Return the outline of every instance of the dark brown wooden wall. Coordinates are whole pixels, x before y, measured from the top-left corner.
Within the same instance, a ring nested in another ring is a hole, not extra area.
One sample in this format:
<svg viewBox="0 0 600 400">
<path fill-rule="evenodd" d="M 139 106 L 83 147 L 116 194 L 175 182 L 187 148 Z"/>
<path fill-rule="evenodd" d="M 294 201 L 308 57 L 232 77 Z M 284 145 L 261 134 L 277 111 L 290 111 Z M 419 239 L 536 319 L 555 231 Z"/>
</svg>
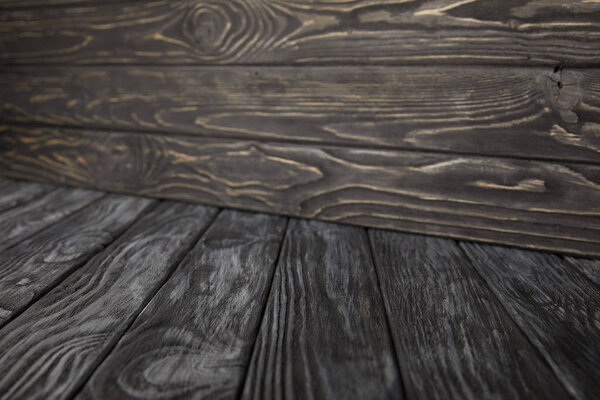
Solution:
<svg viewBox="0 0 600 400">
<path fill-rule="evenodd" d="M 182 0 L 176 1 L 0 0 L 0 173 L 9 176 L 358 224 L 581 254 L 600 256 L 600 3 L 587 1 L 407 0 Z"/>
</svg>

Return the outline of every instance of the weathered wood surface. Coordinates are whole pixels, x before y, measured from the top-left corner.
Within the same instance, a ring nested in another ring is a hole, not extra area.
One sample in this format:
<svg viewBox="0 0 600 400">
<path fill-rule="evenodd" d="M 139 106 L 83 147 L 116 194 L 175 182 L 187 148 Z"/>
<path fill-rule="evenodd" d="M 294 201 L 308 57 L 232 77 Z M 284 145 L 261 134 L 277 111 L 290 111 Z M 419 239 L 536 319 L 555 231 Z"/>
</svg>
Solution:
<svg viewBox="0 0 600 400">
<path fill-rule="evenodd" d="M 140 398 L 151 399 L 174 398 L 237 398 L 248 363 L 260 323 L 285 228 L 286 218 L 228 210 L 221 213 L 174 274 L 148 305 L 111 354 L 93 375 L 78 398 Z"/>
<path fill-rule="evenodd" d="M 369 233 L 375 263 L 402 374 L 407 397 L 413 399 L 488 399 L 567 398 L 568 394 L 556 379 L 553 372 L 506 313 L 455 242 L 450 240 L 370 229 Z"/>
<path fill-rule="evenodd" d="M 110 243 L 156 201 L 144 198 L 120 195 L 107 195 L 52 226 L 5 251 L 0 254 L 0 327 L 23 310 L 29 305 L 51 289 L 77 268 L 84 264 L 96 253 Z"/>
<path fill-rule="evenodd" d="M 44 196 L 35 200 L 11 209 L 0 214 L 0 219 L 2 223 L 0 226 L 0 251 L 3 251 L 39 231 L 57 222 L 85 206 L 104 195 L 102 192 L 81 189 L 63 188 L 59 188 L 50 192 Z"/>
<path fill-rule="evenodd" d="M 246 378 L 242 399 L 300 398 L 353 398 L 360 399 L 383 398 L 403 398 L 399 374 L 375 273 L 370 256 L 367 237 L 364 229 L 315 221 L 290 220 L 264 317 Z"/>
<path fill-rule="evenodd" d="M 588 278 L 600 286 L 600 259 L 588 259 L 576 257 L 564 257 L 574 268 L 578 270 Z"/>
<path fill-rule="evenodd" d="M 573 266 L 557 255 L 493 246 L 485 246 L 469 243 L 460 243 L 481 275 L 512 317 L 551 366 L 558 378 L 574 397 L 580 399 L 590 399 L 599 398 L 600 392 L 600 288 L 574 270 Z"/>
<path fill-rule="evenodd" d="M 0 183 L 0 213 L 23 204 L 34 200 L 48 193 L 54 189 L 52 186 L 43 184 L 18 181 L 12 181 L 8 179 L 3 179 Z"/>
<path fill-rule="evenodd" d="M 63 399 L 70 398 L 83 384 L 89 375 L 114 346 L 127 328 L 167 278 L 179 261 L 186 253 L 215 213 L 215 209 L 180 203 L 163 202 L 152 212 L 137 222 L 116 241 L 3 328 L 0 337 L 0 363 L 3 367 L 3 372 L 0 376 L 0 399 L 13 399 L 18 398 Z"/>
<path fill-rule="evenodd" d="M 387 228 L 600 256 L 600 167 L 591 165 L 435 154 L 430 153 L 357 149 L 331 146 L 310 146 L 177 136 L 34 128 L 17 132 L 5 131 L 0 137 L 0 169 L 8 176 L 95 187 L 101 189 L 297 216 Z"/>
<path fill-rule="evenodd" d="M 291 1 L 269 0 L 246 1 L 240 0 L 224 1 L 202 0 L 103 2 L 88 0 L 64 7 L 22 8 L 4 11 L 0 16 L 0 61 L 4 63 L 90 63 L 261 64 L 419 63 L 542 64 L 598 65 L 600 46 L 600 6 L 596 1 L 580 0 L 558 1 L 554 0 L 502 1 L 476 0 L 467 1 L 447 0 L 407 1 L 403 0 Z M 4 9 L 17 3 L 13 0 L 3 2 Z M 39 0 L 32 0 L 24 4 L 39 5 Z"/>
<path fill-rule="evenodd" d="M 70 127 L 119 129 L 273 141 L 287 141 L 410 149 L 421 149 L 459 153 L 600 162 L 600 69 L 577 70 L 544 68 L 410 67 L 349 67 L 269 67 L 253 68 L 235 67 L 213 68 L 204 67 L 148 68 L 97 67 L 81 68 L 4 68 L 0 74 L 1 96 L 0 120 L 7 122 L 41 123 Z"/>
</svg>

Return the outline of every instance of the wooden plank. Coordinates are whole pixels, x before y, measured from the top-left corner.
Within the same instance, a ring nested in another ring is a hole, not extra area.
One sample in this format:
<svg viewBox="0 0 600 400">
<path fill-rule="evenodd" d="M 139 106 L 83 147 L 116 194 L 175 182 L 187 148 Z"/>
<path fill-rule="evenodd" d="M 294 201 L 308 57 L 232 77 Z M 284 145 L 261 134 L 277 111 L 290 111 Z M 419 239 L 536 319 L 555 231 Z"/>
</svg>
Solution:
<svg viewBox="0 0 600 400">
<path fill-rule="evenodd" d="M 557 255 L 491 246 L 485 246 L 468 243 L 461 243 L 464 249 L 481 275 L 512 317 L 550 364 L 558 378 L 574 397 L 580 399 L 597 398 L 600 391 L 600 322 L 600 289 L 582 275 L 573 270 L 572 266 Z"/>
<path fill-rule="evenodd" d="M 6 179 L 7 180 L 0 185 L 0 213 L 23 204 L 34 200 L 48 193 L 55 188 L 53 186 L 37 183 L 21 181 L 13 181 Z"/>
<path fill-rule="evenodd" d="M 3 373 L 0 377 L 0 399 L 29 398 L 45 398 L 62 399 L 71 398 L 98 364 L 114 346 L 124 332 L 166 279 L 215 213 L 215 209 L 185 204 L 164 202 L 152 212 L 134 224 L 125 234 L 2 329 L 0 337 L 0 363 L 3 367 Z"/>
<path fill-rule="evenodd" d="M 600 6 L 594 1 L 581 0 L 559 1 L 550 0 L 502 1 L 476 0 L 469 1 L 441 0 L 408 1 L 402 0 L 315 1 L 310 0 L 292 1 L 264 0 L 251 1 L 165 0 L 161 1 L 110 2 L 90 1 L 63 7 L 23 8 L 4 11 L 0 17 L 0 61 L 7 63 L 76 63 L 235 64 L 315 64 L 368 63 L 388 64 L 409 63 L 455 63 L 554 65 L 558 64 L 597 65 L 600 46 Z"/>
<path fill-rule="evenodd" d="M 227 210 L 222 212 L 170 279 L 149 304 L 115 349 L 89 380 L 79 398 L 143 398 L 147 399 L 178 398 L 236 398 L 243 380 L 260 323 L 285 227 L 285 218 Z"/>
<path fill-rule="evenodd" d="M 265 313 L 246 378 L 242 399 L 301 398 L 336 398 L 343 399 L 402 398 L 402 392 L 399 374 L 381 300 L 374 268 L 371 262 L 367 237 L 364 229 L 308 220 L 292 220 L 289 225 Z"/>
<path fill-rule="evenodd" d="M 582 273 L 589 279 L 596 283 L 596 284 L 600 285 L 600 260 L 596 259 L 588 259 L 576 257 L 564 257 L 568 262 L 573 265 L 574 268 L 578 270 Z"/>
<path fill-rule="evenodd" d="M 2 223 L 0 226 L 0 251 L 3 251 L 41 230 L 57 222 L 89 204 L 105 194 L 101 192 L 81 189 L 63 188 L 59 188 L 38 199 L 7 211 L 0 215 L 0 220 Z"/>
<path fill-rule="evenodd" d="M 108 244 L 149 208 L 155 201 L 143 198 L 120 195 L 109 195 L 96 201 L 61 221 L 0 254 L 0 327 L 60 282 L 67 276 L 90 259 L 95 254 Z"/>
<path fill-rule="evenodd" d="M 7 132 L 0 136 L 0 171 L 9 176 L 95 187 L 106 190 L 188 201 L 363 225 L 561 251 L 600 256 L 600 167 L 591 165 L 394 151 L 358 149 L 330 146 L 311 146 L 191 137 L 38 128 L 27 131 Z"/>
<path fill-rule="evenodd" d="M 7 122 L 52 124 L 67 127 L 115 129 L 274 141 L 288 141 L 321 144 L 339 144 L 400 149 L 421 149 L 455 153 L 600 162 L 600 70 L 481 67 L 267 67 L 253 68 L 165 67 L 4 68 L 0 74 L 2 89 L 0 119 Z"/>
<path fill-rule="evenodd" d="M 513 322 L 470 264 L 469 260 L 454 241 L 379 230 L 369 230 L 374 258 L 406 392 L 408 398 L 437 399 L 546 398 L 566 399 L 569 395 L 558 382 L 552 371 Z"/>
</svg>

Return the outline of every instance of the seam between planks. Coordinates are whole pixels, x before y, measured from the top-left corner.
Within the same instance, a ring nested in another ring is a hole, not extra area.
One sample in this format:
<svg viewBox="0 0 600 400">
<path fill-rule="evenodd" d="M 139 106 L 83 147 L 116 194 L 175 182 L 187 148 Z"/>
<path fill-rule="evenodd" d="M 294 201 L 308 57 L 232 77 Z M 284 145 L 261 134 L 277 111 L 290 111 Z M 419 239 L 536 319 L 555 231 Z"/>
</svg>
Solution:
<svg viewBox="0 0 600 400">
<path fill-rule="evenodd" d="M 48 229 L 67 218 L 92 204 L 98 200 L 102 199 L 109 194 L 105 191 L 94 188 L 88 189 L 99 192 L 104 192 L 104 194 L 98 198 L 84 204 L 80 207 L 73 210 L 69 213 L 65 214 L 55 221 L 35 231 L 28 235 L 24 236 L 18 241 L 12 244 L 5 246 L 4 247 L 0 246 L 0 251 L 5 251 L 34 236 L 35 235 Z M 51 194 L 66 186 L 62 186 L 52 190 L 37 198 L 21 204 L 18 206 L 23 206 L 35 201 L 43 197 Z M 42 181 L 32 181 L 33 182 L 44 183 L 48 184 L 49 181 L 44 182 Z M 70 187 L 74 189 L 76 188 Z"/>
<path fill-rule="evenodd" d="M 538 355 L 549 368 L 552 372 L 560 384 L 562 386 L 572 399 L 576 400 L 577 398 L 563 381 L 560 376 L 548 360 L 544 354 L 527 333 L 515 319 L 509 309 L 505 306 L 505 302 L 501 299 L 489 285 L 487 280 L 474 265 L 474 261 L 461 245 L 461 241 L 453 240 L 453 241 L 465 257 L 465 260 L 469 262 L 469 267 L 473 270 L 481 280 L 484 286 L 497 302 L 513 324 L 514 324 L 524 337 L 531 345 L 535 350 Z"/>
<path fill-rule="evenodd" d="M 363 231 L 367 238 L 367 242 L 369 251 L 369 255 L 377 283 L 377 285 L 384 309 L 387 331 L 392 347 L 393 353 L 393 358 L 395 362 L 397 370 L 400 376 L 400 380 L 402 389 L 402 397 L 404 400 L 408 400 L 408 396 L 406 390 L 406 384 L 398 358 L 398 347 L 392 331 L 390 320 L 391 316 L 389 312 L 390 308 L 387 299 L 383 292 L 380 278 L 375 258 L 373 252 L 372 236 L 368 233 L 373 229 L 364 228 Z"/>
<path fill-rule="evenodd" d="M 269 285 L 269 292 L 263 305 L 260 320 L 261 322 L 257 329 L 255 338 L 252 344 L 252 347 L 246 368 L 244 372 L 244 376 L 239 387 L 236 396 L 237 399 L 241 399 L 243 394 L 244 388 L 246 386 L 246 382 L 248 378 L 248 372 L 250 369 L 250 364 L 253 360 L 256 349 L 256 344 L 260 335 L 263 325 L 265 322 L 265 316 L 268 303 L 273 294 L 274 289 L 273 288 L 274 279 L 280 262 L 281 256 L 288 233 L 289 222 L 291 218 L 287 217 L 282 237 L 274 264 Z"/>
<path fill-rule="evenodd" d="M 173 263 L 170 269 L 162 280 L 157 283 L 154 289 L 140 305 L 137 310 L 133 313 L 134 317 L 124 330 L 119 338 L 115 339 L 113 343 L 108 345 L 106 349 L 102 352 L 96 361 L 90 368 L 88 372 L 82 377 L 80 382 L 66 398 L 70 400 L 74 399 L 82 391 L 86 384 L 100 366 L 116 347 L 121 340 L 134 324 L 145 308 L 162 288 L 171 278 L 174 273 L 185 259 L 188 254 L 196 245 L 198 241 L 202 238 L 205 233 L 213 224 L 223 209 L 219 209 L 214 214 L 210 220 L 196 236 Z M 163 202 L 157 202 L 156 207 Z"/>
<path fill-rule="evenodd" d="M 254 142 L 275 145 L 291 145 L 307 147 L 317 146 L 346 148 L 347 149 L 392 151 L 411 152 L 447 155 L 461 157 L 475 157 L 508 160 L 563 163 L 591 166 L 600 166 L 600 162 L 567 158 L 541 157 L 531 157 L 502 154 L 451 151 L 417 147 L 390 146 L 370 144 L 361 144 L 341 143 L 330 141 L 308 140 L 298 140 L 275 138 L 265 138 L 257 136 L 250 136 L 246 137 L 231 135 L 196 134 L 187 132 L 171 131 L 165 130 L 147 131 L 140 129 L 120 127 L 116 128 L 109 128 L 90 125 L 71 126 L 56 124 L 24 122 L 6 120 L 0 117 L 0 125 L 30 128 L 52 128 L 62 130 L 65 134 L 80 133 L 85 133 L 89 131 L 111 133 L 134 134 L 148 136 L 174 136 L 199 139 L 215 139 L 234 142 L 235 141 Z"/>
</svg>

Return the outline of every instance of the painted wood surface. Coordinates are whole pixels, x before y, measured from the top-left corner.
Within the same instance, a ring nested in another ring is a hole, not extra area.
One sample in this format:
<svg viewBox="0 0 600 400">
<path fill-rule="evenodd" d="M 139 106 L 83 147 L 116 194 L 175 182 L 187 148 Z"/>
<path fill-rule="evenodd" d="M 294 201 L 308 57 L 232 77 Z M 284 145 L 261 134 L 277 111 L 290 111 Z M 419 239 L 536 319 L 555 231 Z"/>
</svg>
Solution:
<svg viewBox="0 0 600 400">
<path fill-rule="evenodd" d="M 0 74 L 0 84 L 4 89 L 0 101 L 0 121 L 49 124 L 61 126 L 172 133 L 229 138 L 253 139 L 270 142 L 296 142 L 320 144 L 342 144 L 365 148 L 419 149 L 435 151 L 486 155 L 600 162 L 600 69 L 590 69 L 443 67 L 345 67 L 232 67 L 214 68 L 202 67 L 142 68 L 138 67 L 4 68 Z M 17 131 L 19 127 L 3 128 Z"/>
<path fill-rule="evenodd" d="M 227 1 L 203 0 L 106 2 L 85 0 L 67 7 L 27 8 L 23 6 L 41 4 L 39 0 L 19 2 L 19 9 L 4 11 L 0 17 L 0 60 L 5 63 L 70 63 L 239 64 L 322 64 L 363 63 L 396 64 L 400 63 L 535 64 L 554 65 L 558 64 L 597 65 L 600 48 L 600 6 L 596 1 L 580 0 L 558 1 L 552 0 L 501 1 L 479 0 L 431 0 L 413 1 L 397 0 L 291 1 L 287 0 Z M 1 2 L 4 9 L 16 4 L 15 0 Z M 51 4 L 63 4 L 69 1 L 58 0 Z"/>
<path fill-rule="evenodd" d="M 3 367 L 3 372 L 0 376 L 0 399 L 26 398 L 31 399 L 69 399 L 84 383 L 90 374 L 108 353 L 194 243 L 205 226 L 213 219 L 216 209 L 180 203 L 163 202 L 153 211 L 137 222 L 116 241 L 7 325 L 0 332 L 0 363 Z"/>
<path fill-rule="evenodd" d="M 34 200 L 50 192 L 53 188 L 52 186 L 43 184 L 27 182 L 15 181 L 4 179 L 0 183 L 0 213 L 23 204 Z"/>
<path fill-rule="evenodd" d="M 169 280 L 148 305 L 111 354 L 93 375 L 78 398 L 140 398 L 151 399 L 174 398 L 204 398 L 235 399 L 240 390 L 260 323 L 286 224 L 286 218 L 228 210 L 222 212 Z"/>
<path fill-rule="evenodd" d="M 268 212 L 355 224 L 554 250 L 600 256 L 600 167 L 591 165 L 435 154 L 430 153 L 359 149 L 331 146 L 310 146 L 177 136 L 36 128 L 16 133 L 9 131 L 0 136 L 0 168 L 9 176 L 95 187 L 101 189 Z"/>
<path fill-rule="evenodd" d="M 62 188 L 57 188 L 42 197 L 9 210 L 0 215 L 0 219 L 4 222 L 0 226 L 0 252 L 7 249 L 39 231 L 57 222 L 89 204 L 104 195 L 103 192 L 80 189 Z"/>
<path fill-rule="evenodd" d="M 367 237 L 364 229 L 308 220 L 291 220 L 289 225 L 264 316 L 246 379 L 242 399 L 300 398 L 355 398 L 360 399 L 383 398 L 403 398 L 399 373 L 394 356 L 374 268 L 370 256 Z"/>
<path fill-rule="evenodd" d="M 600 396 L 600 301 L 600 288 L 580 274 L 567 262 L 557 255 L 493 246 L 485 246 L 469 243 L 460 244 L 472 260 L 473 264 L 485 279 L 490 289 L 499 299 L 512 317 L 551 366 L 558 378 L 574 397 L 580 399 L 592 399 Z"/>
<path fill-rule="evenodd" d="M 10 248 L 0 254 L 0 327 L 50 290 L 76 269 L 87 262 L 91 257 L 113 241 L 117 236 L 157 201 L 139 197 L 119 195 L 107 195 L 59 222 Z M 26 184 L 36 186 L 35 182 Z"/>
<path fill-rule="evenodd" d="M 378 230 L 369 230 L 373 254 L 407 396 L 412 399 L 525 399 L 529 398 L 564 399 L 570 396 L 555 378 L 553 372 L 511 319 L 471 265 L 469 260 L 454 241 L 450 240 Z"/>
</svg>

